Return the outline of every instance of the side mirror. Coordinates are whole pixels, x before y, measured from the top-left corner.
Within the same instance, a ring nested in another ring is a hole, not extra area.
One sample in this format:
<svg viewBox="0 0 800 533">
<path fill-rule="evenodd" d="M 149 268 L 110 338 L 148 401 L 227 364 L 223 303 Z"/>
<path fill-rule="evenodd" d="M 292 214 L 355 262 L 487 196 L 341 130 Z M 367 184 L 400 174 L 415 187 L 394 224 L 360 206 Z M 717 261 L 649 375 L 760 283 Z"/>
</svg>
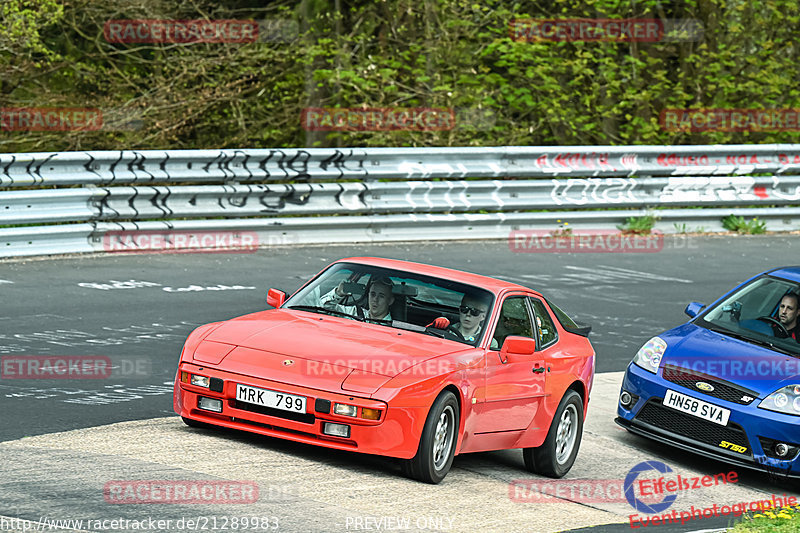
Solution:
<svg viewBox="0 0 800 533">
<path fill-rule="evenodd" d="M 699 302 L 690 302 L 686 307 L 684 312 L 691 318 L 693 318 L 699 314 L 706 305 Z"/>
<path fill-rule="evenodd" d="M 279 307 L 285 302 L 286 298 L 286 292 L 277 289 L 271 288 L 267 291 L 266 300 L 267 304 L 275 308 Z"/>
<path fill-rule="evenodd" d="M 524 358 L 533 356 L 536 349 L 536 341 L 531 338 L 511 335 L 505 339 L 500 352 L 500 358 L 503 363 L 513 362 Z"/>
</svg>

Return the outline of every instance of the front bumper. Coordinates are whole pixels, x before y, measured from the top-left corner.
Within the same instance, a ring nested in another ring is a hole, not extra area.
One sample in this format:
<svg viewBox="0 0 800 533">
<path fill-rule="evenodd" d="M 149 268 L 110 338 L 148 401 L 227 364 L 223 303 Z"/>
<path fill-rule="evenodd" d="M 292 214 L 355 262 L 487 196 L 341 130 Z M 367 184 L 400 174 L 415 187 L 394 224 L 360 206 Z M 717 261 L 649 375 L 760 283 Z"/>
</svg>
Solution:
<svg viewBox="0 0 800 533">
<path fill-rule="evenodd" d="M 700 393 L 663 378 L 663 365 L 657 376 L 631 363 L 626 371 L 621 389 L 639 398 L 628 409 L 618 402 L 618 416 L 615 422 L 633 433 L 706 457 L 725 462 L 736 466 L 765 472 L 782 477 L 800 479 L 800 420 L 791 416 L 758 409 L 758 397 L 747 406 Z M 727 426 L 722 426 L 662 405 L 667 388 L 730 410 L 731 414 Z M 794 445 L 786 459 L 770 457 L 776 455 L 764 445 L 771 442 L 782 442 Z M 721 446 L 747 449 L 739 453 Z"/>
<path fill-rule="evenodd" d="M 174 411 L 183 417 L 216 426 L 231 428 L 294 441 L 331 448 L 401 458 L 411 458 L 416 454 L 419 438 L 416 421 L 423 409 L 407 408 L 391 408 L 384 402 L 343 393 L 334 393 L 216 370 L 183 362 L 179 367 L 174 386 Z M 267 408 L 236 400 L 236 388 L 238 384 L 306 397 L 306 413 L 296 413 Z M 334 402 L 380 410 L 379 420 L 370 420 L 334 414 L 331 409 Z M 180 381 L 181 370 L 223 381 L 219 392 Z M 349 425 L 350 437 L 336 437 L 324 434 L 322 430 L 325 422 Z M 218 413 L 199 408 L 198 400 L 202 397 L 222 400 L 222 411 Z M 324 412 L 327 404 L 329 412 Z"/>
</svg>

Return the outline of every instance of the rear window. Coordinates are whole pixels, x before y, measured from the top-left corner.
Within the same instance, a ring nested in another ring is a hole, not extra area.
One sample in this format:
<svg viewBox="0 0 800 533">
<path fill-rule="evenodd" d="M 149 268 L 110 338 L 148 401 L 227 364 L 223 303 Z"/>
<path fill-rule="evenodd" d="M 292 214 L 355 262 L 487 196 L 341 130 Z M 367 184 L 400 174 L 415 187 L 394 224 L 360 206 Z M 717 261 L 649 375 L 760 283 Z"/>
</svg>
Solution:
<svg viewBox="0 0 800 533">
<path fill-rule="evenodd" d="M 574 321 L 561 309 L 550 301 L 546 300 L 551 309 L 558 320 L 565 329 L 570 328 L 579 328 L 580 326 Z"/>
</svg>

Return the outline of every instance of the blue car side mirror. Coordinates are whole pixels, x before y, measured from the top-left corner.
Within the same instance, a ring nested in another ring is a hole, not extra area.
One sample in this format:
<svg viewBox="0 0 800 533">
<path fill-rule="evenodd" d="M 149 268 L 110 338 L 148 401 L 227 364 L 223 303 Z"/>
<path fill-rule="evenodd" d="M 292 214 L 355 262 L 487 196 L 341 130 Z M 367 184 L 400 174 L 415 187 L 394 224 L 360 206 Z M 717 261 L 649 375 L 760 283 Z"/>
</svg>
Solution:
<svg viewBox="0 0 800 533">
<path fill-rule="evenodd" d="M 705 308 L 705 304 L 698 302 L 690 302 L 686 307 L 684 313 L 693 319 L 696 316 Z"/>
</svg>

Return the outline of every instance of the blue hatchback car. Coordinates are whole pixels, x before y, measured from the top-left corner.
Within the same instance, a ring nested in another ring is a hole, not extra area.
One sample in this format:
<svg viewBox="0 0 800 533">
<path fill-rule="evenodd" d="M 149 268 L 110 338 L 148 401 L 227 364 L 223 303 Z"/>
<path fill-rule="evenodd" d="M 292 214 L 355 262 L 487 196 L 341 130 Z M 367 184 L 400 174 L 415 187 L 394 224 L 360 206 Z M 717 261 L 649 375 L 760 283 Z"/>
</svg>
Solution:
<svg viewBox="0 0 800 533">
<path fill-rule="evenodd" d="M 742 467 L 762 470 L 790 478 L 800 478 L 800 334 L 800 303 L 800 267 L 785 267 L 765 272 L 748 280 L 709 306 L 692 301 L 684 310 L 693 320 L 650 339 L 638 352 L 626 370 L 619 397 L 617 423 L 631 432 L 685 450 Z"/>
</svg>

